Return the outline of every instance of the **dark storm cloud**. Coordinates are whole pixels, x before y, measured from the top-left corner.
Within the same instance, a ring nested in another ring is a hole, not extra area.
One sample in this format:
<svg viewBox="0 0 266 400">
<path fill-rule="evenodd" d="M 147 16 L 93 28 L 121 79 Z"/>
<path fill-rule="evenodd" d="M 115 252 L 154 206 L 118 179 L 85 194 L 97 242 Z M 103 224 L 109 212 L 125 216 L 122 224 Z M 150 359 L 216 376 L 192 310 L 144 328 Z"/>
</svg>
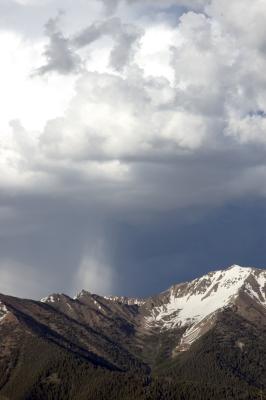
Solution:
<svg viewBox="0 0 266 400">
<path fill-rule="evenodd" d="M 62 198 L 54 199 L 27 196 L 8 203 L 18 211 L 17 220 L 9 221 L 9 229 L 2 230 L 0 235 L 1 267 L 7 269 L 11 277 L 9 281 L 2 272 L 1 291 L 9 290 L 13 294 L 29 297 L 33 295 L 37 298 L 51 292 L 66 292 L 72 295 L 82 288 L 106 294 L 136 295 L 145 296 L 165 289 L 173 283 L 191 279 L 212 269 L 220 268 L 236 262 L 246 265 L 264 266 L 265 220 L 266 211 L 264 202 L 248 199 L 240 205 L 238 201 L 225 206 L 208 208 L 194 207 L 158 212 L 142 208 L 129 207 L 125 210 L 108 211 L 101 207 L 90 209 L 89 205 L 71 204 Z M 98 265 L 97 282 L 94 276 L 78 279 L 79 269 L 77 268 L 82 262 L 85 250 L 87 257 L 91 254 L 99 259 L 108 259 L 107 270 Z M 104 238 L 106 245 L 99 249 L 97 245 L 99 237 Z M 105 281 L 109 279 L 113 280 L 106 285 Z M 8 283 L 12 288 L 4 288 Z M 100 250 L 105 254 L 94 253 Z M 101 282 L 105 289 L 101 291 Z M 109 268 L 113 274 L 108 275 Z"/>
<path fill-rule="evenodd" d="M 177 158 L 168 163 L 138 162 L 135 167 L 135 180 L 128 185 L 107 181 L 98 182 L 81 175 L 68 167 L 52 172 L 59 178 L 57 188 L 48 195 L 34 191 L 10 196 L 9 190 L 1 194 L 1 204 L 7 221 L 0 228 L 0 268 L 10 271 L 10 278 L 2 273 L 1 291 L 5 291 L 5 287 L 12 287 L 12 293 L 27 296 L 43 296 L 50 292 L 66 292 L 73 295 L 82 288 L 106 294 L 148 295 L 164 289 L 174 282 L 190 279 L 207 271 L 234 263 L 263 265 L 263 245 L 265 237 L 265 206 L 263 201 L 256 200 L 260 181 L 254 186 L 254 194 L 250 189 L 250 182 L 246 182 L 246 192 L 241 183 L 242 194 L 239 199 L 239 177 L 258 165 L 259 158 L 263 167 L 264 152 L 243 147 L 242 151 L 234 150 L 210 156 L 202 155 Z M 235 200 L 232 200 L 232 191 L 236 189 Z M 255 176 L 251 175 L 251 184 L 255 184 Z M 8 216 L 7 207 L 11 210 Z"/>
<path fill-rule="evenodd" d="M 244 266 L 265 267 L 265 260 L 264 251 L 266 238 L 265 233 L 265 203 L 260 201 L 243 201 L 241 205 L 239 202 L 231 203 L 226 206 L 207 209 L 185 209 L 157 216 L 148 224 L 140 226 L 133 225 L 125 226 L 121 225 L 119 230 L 118 241 L 121 251 L 116 261 L 120 283 L 120 294 L 127 293 L 133 296 L 137 293 L 144 296 L 148 294 L 158 293 L 158 289 L 163 290 L 178 282 L 190 280 L 207 272 L 223 268 L 236 262 Z"/>
</svg>

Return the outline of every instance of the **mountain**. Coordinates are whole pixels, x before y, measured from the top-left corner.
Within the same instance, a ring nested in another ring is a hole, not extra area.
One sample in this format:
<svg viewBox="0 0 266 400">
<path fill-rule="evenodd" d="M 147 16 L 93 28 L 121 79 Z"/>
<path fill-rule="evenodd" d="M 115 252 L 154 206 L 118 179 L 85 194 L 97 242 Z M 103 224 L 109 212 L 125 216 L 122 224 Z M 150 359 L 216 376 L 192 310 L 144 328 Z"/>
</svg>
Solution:
<svg viewBox="0 0 266 400">
<path fill-rule="evenodd" d="M 235 265 L 227 269 L 213 272 L 192 281 L 174 285 L 163 293 L 146 299 L 139 299 L 123 297 L 102 297 L 83 290 L 74 298 L 61 294 L 53 294 L 39 301 L 21 299 L 0 294 L 0 399 L 21 400 L 62 399 L 66 400 L 131 399 L 145 400 L 174 399 L 205 399 L 266 399 L 266 270 L 242 267 Z"/>
</svg>

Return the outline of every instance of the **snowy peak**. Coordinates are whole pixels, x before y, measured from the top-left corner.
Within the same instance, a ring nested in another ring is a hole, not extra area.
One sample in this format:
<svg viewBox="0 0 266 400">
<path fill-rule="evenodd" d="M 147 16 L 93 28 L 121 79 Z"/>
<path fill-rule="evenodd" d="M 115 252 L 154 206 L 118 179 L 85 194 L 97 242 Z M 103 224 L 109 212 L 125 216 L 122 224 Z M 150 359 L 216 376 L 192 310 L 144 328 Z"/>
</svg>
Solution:
<svg viewBox="0 0 266 400">
<path fill-rule="evenodd" d="M 196 279 L 189 283 L 173 286 L 170 290 L 171 296 L 178 298 L 186 297 L 187 302 L 191 301 L 193 298 L 197 298 L 199 304 L 207 304 L 208 300 L 211 299 L 213 304 L 211 308 L 220 308 L 228 304 L 232 301 L 239 295 L 240 291 L 244 291 L 255 298 L 262 303 L 265 303 L 266 298 L 265 295 L 266 271 L 248 267 L 242 267 L 237 265 L 233 265 L 227 269 L 209 273 L 200 278 Z"/>
<path fill-rule="evenodd" d="M 242 291 L 262 306 L 266 308 L 266 271 L 252 268 L 247 268 L 236 265 L 232 265 L 229 269 L 212 272 L 191 282 L 182 284 L 175 285 L 162 295 L 162 302 L 151 309 L 151 311 L 146 320 L 147 327 L 157 327 L 163 330 L 179 328 L 186 328 L 185 332 L 181 341 L 181 345 L 184 349 L 210 328 L 214 322 L 218 312 L 234 305 Z"/>
<path fill-rule="evenodd" d="M 172 289 L 175 294 L 182 297 L 187 293 L 188 297 L 198 295 L 203 300 L 208 297 L 219 291 L 218 295 L 222 296 L 226 294 L 226 297 L 231 294 L 235 294 L 239 289 L 250 274 L 251 274 L 252 270 L 251 268 L 246 268 L 235 265 L 225 270 L 221 270 L 209 273 L 200 278 L 194 280 L 188 284 L 175 285 Z M 186 293 L 182 289 L 185 285 L 186 289 Z"/>
</svg>

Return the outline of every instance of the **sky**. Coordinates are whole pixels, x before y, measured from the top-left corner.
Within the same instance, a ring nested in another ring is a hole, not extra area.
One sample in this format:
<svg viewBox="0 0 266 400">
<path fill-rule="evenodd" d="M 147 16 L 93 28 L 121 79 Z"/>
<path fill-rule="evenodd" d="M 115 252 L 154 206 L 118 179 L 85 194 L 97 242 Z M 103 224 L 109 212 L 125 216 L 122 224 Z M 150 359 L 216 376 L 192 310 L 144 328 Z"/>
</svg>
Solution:
<svg viewBox="0 0 266 400">
<path fill-rule="evenodd" d="M 104 295 L 146 296 L 163 291 L 174 283 L 189 280 L 210 271 L 236 264 L 262 267 L 266 266 L 266 40 L 266 0 L 50 0 L 0 0 L 0 107 L 0 292 L 37 299 L 55 292 L 63 292 L 73 296 L 82 289 Z"/>
</svg>

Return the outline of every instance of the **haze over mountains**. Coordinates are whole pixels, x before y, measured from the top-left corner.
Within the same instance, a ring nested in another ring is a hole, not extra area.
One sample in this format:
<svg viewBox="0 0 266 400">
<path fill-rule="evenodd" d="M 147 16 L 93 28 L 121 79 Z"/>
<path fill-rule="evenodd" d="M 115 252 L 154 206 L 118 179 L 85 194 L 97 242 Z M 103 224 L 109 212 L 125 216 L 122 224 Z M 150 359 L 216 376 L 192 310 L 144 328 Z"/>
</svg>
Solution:
<svg viewBox="0 0 266 400">
<path fill-rule="evenodd" d="M 216 271 L 189 282 L 176 284 L 161 294 L 144 299 L 121 297 L 102 297 L 83 290 L 74 298 L 61 294 L 52 294 L 40 301 L 26 300 L 0 294 L 0 399 L 103 399 L 107 398 L 124 399 L 260 399 L 266 392 L 266 270 L 233 266 L 227 269 Z"/>
</svg>

